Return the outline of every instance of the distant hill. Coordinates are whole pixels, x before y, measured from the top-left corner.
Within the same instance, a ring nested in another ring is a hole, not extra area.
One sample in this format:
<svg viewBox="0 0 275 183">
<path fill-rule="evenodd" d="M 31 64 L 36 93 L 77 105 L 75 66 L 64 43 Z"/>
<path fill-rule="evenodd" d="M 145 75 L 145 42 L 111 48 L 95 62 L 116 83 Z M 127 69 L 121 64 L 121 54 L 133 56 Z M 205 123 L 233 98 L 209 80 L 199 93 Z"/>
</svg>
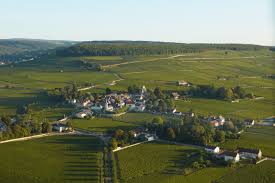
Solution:
<svg viewBox="0 0 275 183">
<path fill-rule="evenodd" d="M 260 46 L 256 45 L 238 44 L 188 44 L 182 43 L 160 42 L 133 41 L 93 41 L 89 42 L 83 42 L 63 49 L 59 49 L 57 52 L 58 55 L 63 56 L 109 56 L 132 55 L 150 55 L 173 54 L 180 54 L 194 52 L 199 52 L 205 50 L 244 50 L 242 51 L 249 50 L 255 50 L 268 49 L 268 47 Z"/>
<path fill-rule="evenodd" d="M 27 39 L 0 39 L 0 59 L 2 60 L 6 60 L 10 61 L 15 60 L 22 57 L 35 55 L 37 54 L 41 54 L 49 50 L 64 47 L 72 46 L 76 42 L 69 41 L 65 41 L 47 40 Z"/>
</svg>

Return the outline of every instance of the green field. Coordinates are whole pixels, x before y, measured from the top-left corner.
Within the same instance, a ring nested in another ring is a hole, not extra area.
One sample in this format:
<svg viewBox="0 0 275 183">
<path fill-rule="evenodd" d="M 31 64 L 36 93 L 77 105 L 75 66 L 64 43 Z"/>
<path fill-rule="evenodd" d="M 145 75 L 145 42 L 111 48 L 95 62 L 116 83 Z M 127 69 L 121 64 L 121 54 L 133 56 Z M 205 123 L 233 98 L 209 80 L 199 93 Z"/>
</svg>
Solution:
<svg viewBox="0 0 275 183">
<path fill-rule="evenodd" d="M 106 132 L 110 130 L 114 130 L 119 129 L 128 130 L 137 127 L 137 125 L 128 122 L 118 121 L 113 120 L 110 118 L 96 118 L 92 119 L 74 119 L 71 121 L 74 128 L 77 128 L 91 131 L 96 132 Z"/>
<path fill-rule="evenodd" d="M 120 170 L 118 174 L 121 178 L 121 182 L 142 183 L 149 183 L 153 182 L 168 183 L 199 183 L 197 182 L 210 183 L 216 182 L 219 183 L 233 183 L 247 182 L 252 183 L 256 182 L 265 183 L 271 183 L 275 180 L 274 173 L 275 162 L 268 161 L 257 165 L 244 165 L 240 168 L 216 167 L 205 168 L 188 175 L 183 175 L 182 171 L 186 162 L 189 160 L 188 155 L 192 154 L 196 150 L 185 146 L 171 145 L 159 143 L 147 143 L 117 152 L 118 162 Z M 231 179 L 233 175 L 235 179 Z"/>
<path fill-rule="evenodd" d="M 226 116 L 231 116 L 235 118 L 253 118 L 259 120 L 274 115 L 273 107 L 275 103 L 273 94 L 275 91 L 275 81 L 264 77 L 266 75 L 274 74 L 272 53 L 266 50 L 259 51 L 229 51 L 225 56 L 224 51 L 205 51 L 198 53 L 188 53 L 184 55 L 175 57 L 166 55 L 158 56 L 123 56 L 83 57 L 46 57 L 36 61 L 10 66 L 0 67 L 0 113 L 11 114 L 15 114 L 17 104 L 25 104 L 37 102 L 39 106 L 52 106 L 42 92 L 46 90 L 57 87 L 62 87 L 72 82 L 76 82 L 80 84 L 89 83 L 98 84 L 98 88 L 90 91 L 104 91 L 105 87 L 110 87 L 114 90 L 126 90 L 128 86 L 133 84 L 140 85 L 144 85 L 148 88 L 152 89 L 158 86 L 165 90 L 176 91 L 185 91 L 187 88 L 176 86 L 176 81 L 181 80 L 185 80 L 194 84 L 212 84 L 216 86 L 232 87 L 239 85 L 258 96 L 263 96 L 265 99 L 252 101 L 240 101 L 240 103 L 231 103 L 217 100 L 196 98 L 191 100 L 191 102 L 186 102 L 179 100 L 176 104 L 179 111 L 184 111 L 192 109 L 198 113 L 205 114 L 222 114 Z M 80 62 L 84 59 L 93 62 L 102 64 L 106 66 L 104 72 L 87 70 Z M 113 87 L 106 84 L 118 79 L 124 79 L 119 81 Z M 218 77 L 223 77 L 228 78 L 225 80 L 219 80 Z"/>
<path fill-rule="evenodd" d="M 101 163 L 102 149 L 101 143 L 96 138 L 81 136 L 55 136 L 51 137 L 47 137 L 28 141 L 7 143 L 8 144 L 0 144 L 0 165 L 0 183 L 26 183 L 35 182 L 39 183 L 80 182 L 99 182 L 99 172 Z"/>
<path fill-rule="evenodd" d="M 234 140 L 229 140 L 223 144 L 221 144 L 221 146 L 227 149 L 236 149 L 237 147 L 256 148 L 260 148 L 265 156 L 268 156 L 275 157 L 275 140 L 274 142 L 275 136 L 275 128 L 273 127 L 252 127 L 244 132 L 243 134 L 242 132 L 240 139 Z"/>
<path fill-rule="evenodd" d="M 244 182 L 251 183 L 271 183 L 275 182 L 275 162 L 267 161 L 264 162 L 256 165 L 250 165 L 233 172 L 227 175 L 226 175 L 219 180 L 218 183 L 240 183 Z"/>
<path fill-rule="evenodd" d="M 190 160 L 189 156 L 197 150 L 190 147 L 160 143 L 156 143 L 148 143 L 133 147 L 129 149 L 124 150 L 117 152 L 118 159 L 120 171 L 119 172 L 122 182 L 141 183 L 159 182 L 164 183 L 173 183 L 180 182 L 193 183 L 202 182 L 209 183 L 221 177 L 227 173 L 231 172 L 231 170 L 227 168 L 220 167 L 212 168 L 206 168 L 188 175 L 187 176 L 183 175 L 183 169 L 186 163 Z"/>
</svg>

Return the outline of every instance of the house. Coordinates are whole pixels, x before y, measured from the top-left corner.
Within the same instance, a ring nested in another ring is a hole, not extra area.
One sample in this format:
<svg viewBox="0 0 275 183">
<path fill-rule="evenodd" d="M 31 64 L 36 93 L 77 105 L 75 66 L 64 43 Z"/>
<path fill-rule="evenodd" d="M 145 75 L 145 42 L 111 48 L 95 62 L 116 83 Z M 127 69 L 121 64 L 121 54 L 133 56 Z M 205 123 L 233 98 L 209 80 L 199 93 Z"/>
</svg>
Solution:
<svg viewBox="0 0 275 183">
<path fill-rule="evenodd" d="M 91 106 L 91 110 L 95 112 L 99 112 L 102 111 L 103 107 L 101 104 L 93 104 L 95 105 Z"/>
<path fill-rule="evenodd" d="M 266 118 L 262 121 L 264 122 L 271 123 L 275 123 L 275 116 L 271 116 L 273 117 Z"/>
<path fill-rule="evenodd" d="M 171 94 L 174 99 L 174 100 L 178 100 L 180 97 L 180 95 L 176 92 L 172 92 L 172 94 Z"/>
<path fill-rule="evenodd" d="M 68 126 L 61 123 L 55 123 L 57 124 L 53 124 L 52 127 L 54 131 L 63 132 L 70 130 L 70 126 L 69 128 Z"/>
<path fill-rule="evenodd" d="M 107 99 L 105 103 L 104 110 L 107 112 L 113 112 L 114 110 L 113 106 L 111 104 L 110 106 L 108 102 Z"/>
<path fill-rule="evenodd" d="M 217 146 L 205 146 L 205 151 L 209 153 L 216 154 L 220 153 L 220 148 Z"/>
<path fill-rule="evenodd" d="M 183 113 L 183 115 L 191 117 L 194 117 L 195 115 L 195 113 L 191 112 L 187 112 Z"/>
<path fill-rule="evenodd" d="M 145 110 L 146 106 L 143 104 L 138 104 L 138 102 L 135 106 L 134 111 L 139 112 L 143 112 Z"/>
<path fill-rule="evenodd" d="M 145 86 L 143 86 L 141 90 L 141 94 L 144 95 L 147 93 L 147 90 Z"/>
<path fill-rule="evenodd" d="M 83 110 L 75 114 L 75 117 L 82 119 L 88 116 L 91 116 L 92 114 L 93 113 L 89 110 Z"/>
<path fill-rule="evenodd" d="M 141 134 L 140 133 L 139 138 L 141 138 L 143 140 L 148 141 L 152 141 L 156 139 L 154 135 L 145 133 Z"/>
<path fill-rule="evenodd" d="M 183 81 L 177 81 L 177 85 L 180 86 L 189 86 L 191 85 L 187 82 L 182 80 Z"/>
<path fill-rule="evenodd" d="M 76 104 L 77 102 L 77 100 L 76 99 L 72 99 L 67 102 L 70 104 Z"/>
<path fill-rule="evenodd" d="M 208 122 L 209 122 L 211 126 L 218 127 L 219 126 L 223 126 L 225 122 L 225 118 L 224 117 L 220 115 L 221 116 L 215 117 L 217 116 L 211 116 L 208 118 Z"/>
<path fill-rule="evenodd" d="M 174 112 L 174 115 L 178 116 L 182 116 L 182 112 Z"/>
<path fill-rule="evenodd" d="M 238 148 L 238 151 L 240 155 L 240 157 L 245 159 L 250 158 L 256 159 L 259 158 L 259 160 L 262 156 L 262 151 L 259 149 L 250 149 L 242 148 Z"/>
<path fill-rule="evenodd" d="M 246 119 L 245 121 L 244 119 L 244 124 L 248 126 L 253 126 L 255 123 L 256 122 L 252 119 Z"/>
<path fill-rule="evenodd" d="M 81 105 L 84 107 L 88 106 L 88 104 L 92 101 L 88 100 L 85 100 L 81 102 Z"/>
<path fill-rule="evenodd" d="M 230 161 L 230 160 L 234 162 L 239 162 L 240 160 L 240 156 L 238 152 L 225 151 L 222 155 L 223 156 L 225 161 Z"/>
</svg>

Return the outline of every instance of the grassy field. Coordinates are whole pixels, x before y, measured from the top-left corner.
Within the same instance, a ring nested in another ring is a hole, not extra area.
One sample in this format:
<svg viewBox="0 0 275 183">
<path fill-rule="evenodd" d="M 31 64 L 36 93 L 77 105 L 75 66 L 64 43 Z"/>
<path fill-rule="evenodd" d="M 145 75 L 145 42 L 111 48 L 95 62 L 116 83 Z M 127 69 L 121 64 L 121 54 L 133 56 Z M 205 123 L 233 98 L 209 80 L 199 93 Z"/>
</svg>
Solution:
<svg viewBox="0 0 275 183">
<path fill-rule="evenodd" d="M 24 105 L 33 103 L 37 103 L 37 106 L 44 107 L 45 108 L 54 106 L 56 104 L 49 101 L 44 92 L 49 89 L 63 87 L 73 82 L 80 84 L 88 83 L 99 84 L 110 82 L 115 79 L 118 79 L 112 73 L 102 72 L 90 71 L 82 67 L 80 63 L 79 58 L 57 58 L 42 58 L 41 60 L 19 64 L 11 66 L 0 67 L 0 114 L 14 115 L 16 111 L 16 105 Z"/>
<path fill-rule="evenodd" d="M 236 149 L 237 147 L 256 148 L 260 148 L 265 156 L 270 156 L 275 157 L 275 140 L 274 142 L 275 136 L 275 128 L 273 127 L 254 127 L 247 130 L 241 135 L 240 139 L 234 140 L 230 140 L 220 145 L 223 147 L 229 149 Z"/>
<path fill-rule="evenodd" d="M 273 183 L 274 179 L 275 162 L 267 161 L 257 165 L 244 165 L 240 168 L 216 167 L 205 168 L 188 175 L 183 175 L 182 171 L 186 163 L 191 159 L 193 159 L 188 156 L 197 150 L 190 147 L 157 143 L 147 143 L 124 150 L 120 151 L 116 153 L 118 160 L 120 169 L 119 173 L 122 182 L 141 183 L 149 183 L 153 182 L 168 183 L 199 183 L 197 182 L 211 183 L 215 182 L 220 183 L 234 183 L 247 182 L 252 183 L 256 182 L 265 183 Z"/>
<path fill-rule="evenodd" d="M 78 136 L 57 136 L 53 137 L 49 137 L 27 141 L 21 142 L 16 142 L 4 144 L 0 144 L 0 165 L 0 183 L 28 183 L 32 182 L 41 183 L 76 182 L 99 182 L 99 172 L 101 161 L 100 162 L 101 157 L 102 147 L 99 141 L 92 137 Z"/>
<path fill-rule="evenodd" d="M 254 101 L 243 101 L 234 104 L 227 102 L 208 99 L 192 99 L 189 103 L 182 101 L 176 102 L 178 110 L 186 111 L 191 108 L 199 113 L 206 114 L 222 114 L 226 116 L 233 116 L 241 119 L 246 118 L 262 119 L 274 115 L 274 108 L 275 100 L 273 94 L 275 91 L 275 81 L 271 79 L 266 78 L 265 75 L 274 74 L 274 59 L 272 59 L 271 52 L 265 51 L 228 51 L 227 55 L 224 51 L 207 51 L 199 53 L 191 53 L 176 57 L 164 55 L 158 56 L 90 57 L 46 57 L 39 60 L 0 68 L 0 113 L 15 114 L 16 104 L 22 105 L 39 101 L 41 106 L 51 106 L 43 94 L 45 90 L 57 87 L 62 87 L 72 82 L 76 82 L 80 84 L 89 83 L 100 84 L 99 88 L 91 91 L 104 91 L 105 87 L 110 87 L 114 90 L 126 90 L 128 86 L 133 84 L 145 86 L 152 89 L 158 86 L 165 90 L 176 91 L 183 91 L 188 88 L 176 86 L 176 81 L 181 80 L 185 80 L 194 84 L 212 84 L 217 87 L 221 86 L 232 87 L 239 85 L 258 96 L 263 96 L 265 99 Z M 106 66 L 104 72 L 91 71 L 86 69 L 81 63 L 83 59 Z M 119 81 L 113 87 L 106 84 L 121 78 L 124 79 Z M 219 80 L 218 77 L 226 78 L 226 80 Z"/>
<path fill-rule="evenodd" d="M 128 130 L 136 127 L 138 126 L 132 123 L 119 121 L 115 121 L 110 118 L 95 118 L 93 119 L 75 119 L 71 121 L 73 125 L 73 127 L 86 130 L 97 132 L 105 132 L 109 130 L 114 130 L 119 129 Z"/>
<path fill-rule="evenodd" d="M 201 182 L 210 183 L 215 180 L 221 177 L 227 173 L 231 172 L 231 169 L 219 167 L 215 168 L 207 168 L 193 173 L 187 176 L 183 176 L 183 169 L 185 165 L 190 159 L 191 154 L 197 151 L 197 150 L 191 147 L 175 145 L 160 143 L 156 143 L 148 143 L 133 147 L 129 149 L 124 150 L 117 152 L 118 159 L 120 170 L 120 174 L 122 182 L 141 183 L 139 182 L 147 183 L 151 182 L 172 183 L 180 182 L 187 183 L 194 183 Z"/>
</svg>

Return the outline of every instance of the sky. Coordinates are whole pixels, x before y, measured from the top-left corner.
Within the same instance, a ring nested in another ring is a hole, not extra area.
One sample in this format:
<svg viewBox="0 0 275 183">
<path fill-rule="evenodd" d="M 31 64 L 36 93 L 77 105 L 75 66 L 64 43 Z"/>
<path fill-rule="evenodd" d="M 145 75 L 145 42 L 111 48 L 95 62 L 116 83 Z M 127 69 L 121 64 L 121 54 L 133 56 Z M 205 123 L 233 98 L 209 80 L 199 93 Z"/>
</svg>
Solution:
<svg viewBox="0 0 275 183">
<path fill-rule="evenodd" d="M 97 40 L 135 40 L 198 43 L 243 43 L 265 45 L 275 45 L 274 35 L 275 9 L 275 0 L 0 0 L 0 39 L 13 38 L 26 38 L 60 40 L 76 40 L 80 41 Z"/>
</svg>

